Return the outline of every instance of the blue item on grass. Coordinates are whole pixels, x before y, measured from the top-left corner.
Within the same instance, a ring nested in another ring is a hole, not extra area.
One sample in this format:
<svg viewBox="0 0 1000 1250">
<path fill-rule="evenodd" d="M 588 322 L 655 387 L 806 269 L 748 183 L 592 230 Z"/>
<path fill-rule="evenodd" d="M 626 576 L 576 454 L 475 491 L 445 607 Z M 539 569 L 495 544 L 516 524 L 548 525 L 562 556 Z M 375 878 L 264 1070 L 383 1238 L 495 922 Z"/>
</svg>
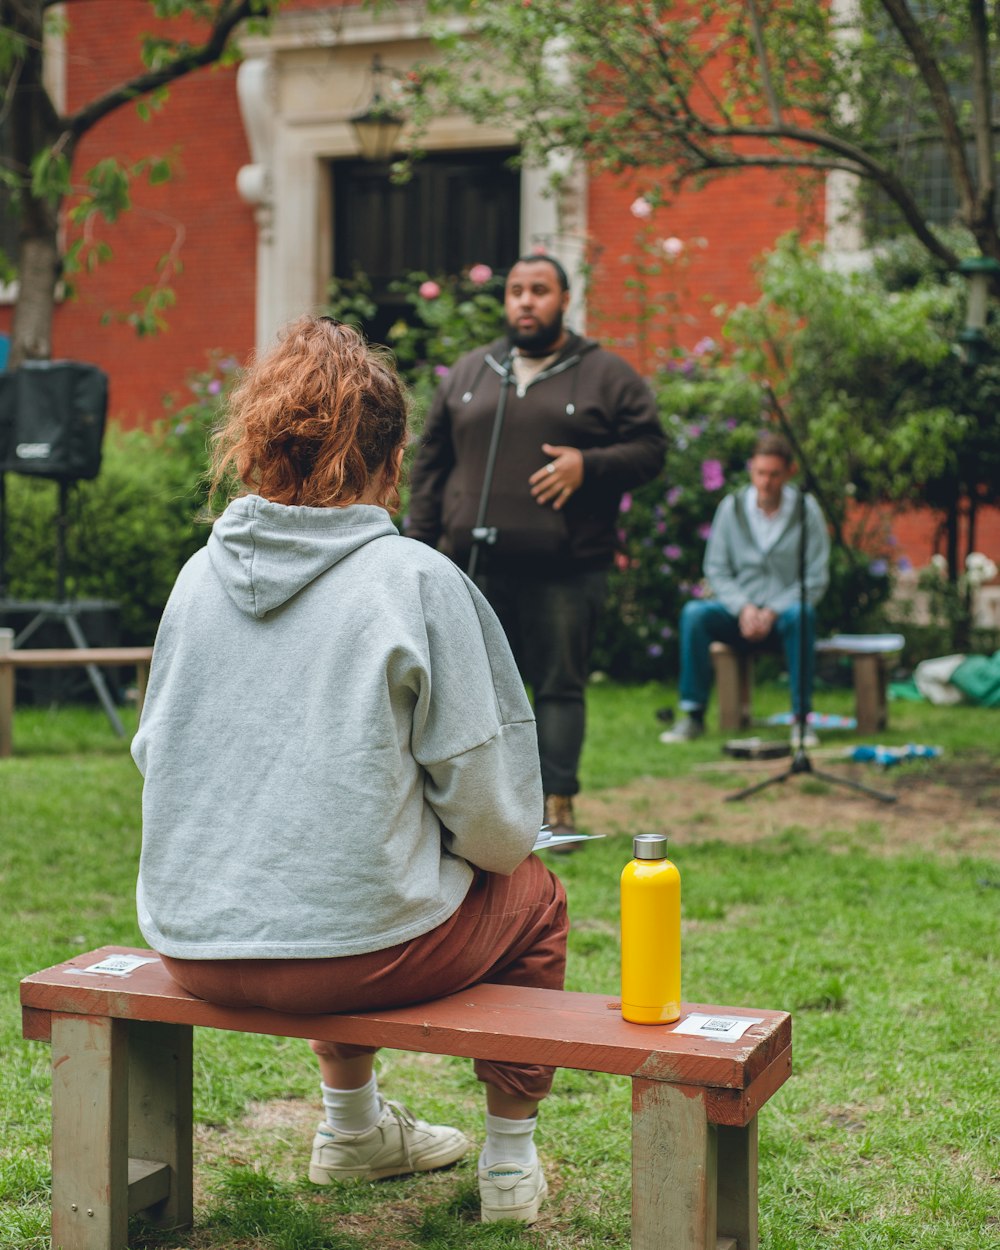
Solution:
<svg viewBox="0 0 1000 1250">
<path fill-rule="evenodd" d="M 917 744 L 908 744 L 901 747 L 893 747 L 881 745 L 859 745 L 850 752 L 849 758 L 857 762 L 873 762 L 882 767 L 890 767 L 905 761 L 915 759 L 931 759 L 940 757 L 943 750 L 939 747 Z"/>
</svg>

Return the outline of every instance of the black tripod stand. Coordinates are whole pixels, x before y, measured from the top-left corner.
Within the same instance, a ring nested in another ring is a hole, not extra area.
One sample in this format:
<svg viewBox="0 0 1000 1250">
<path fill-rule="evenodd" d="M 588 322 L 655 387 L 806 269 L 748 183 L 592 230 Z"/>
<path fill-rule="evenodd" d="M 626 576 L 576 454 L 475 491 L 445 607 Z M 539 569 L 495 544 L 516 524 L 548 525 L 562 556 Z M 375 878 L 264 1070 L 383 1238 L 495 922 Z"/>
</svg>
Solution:
<svg viewBox="0 0 1000 1250">
<path fill-rule="evenodd" d="M 15 600 L 6 598 L 6 502 L 3 473 L 0 473 L 0 617 L 10 613 L 33 613 L 29 622 L 14 638 L 14 648 L 22 647 L 40 627 L 51 620 L 63 624 L 76 649 L 87 650 L 89 645 L 80 623 L 82 613 L 118 608 L 118 602 L 107 600 L 72 600 L 67 598 L 66 579 L 69 480 L 58 479 L 59 499 L 56 521 L 56 596 L 54 600 Z M 91 664 L 84 667 L 88 678 L 115 733 L 121 738 L 126 733 L 100 668 Z"/>
<path fill-rule="evenodd" d="M 726 797 L 726 801 L 734 801 L 746 798 L 774 784 L 784 783 L 791 776 L 809 774 L 831 783 L 852 789 L 885 803 L 894 803 L 897 796 L 876 790 L 847 778 L 815 769 L 808 755 L 805 745 L 807 726 L 806 695 L 807 667 L 807 626 L 806 557 L 807 534 L 806 491 L 800 489 L 798 503 L 799 542 L 798 563 L 800 615 L 798 657 L 799 698 L 796 719 L 796 742 L 790 766 L 782 772 Z"/>
</svg>

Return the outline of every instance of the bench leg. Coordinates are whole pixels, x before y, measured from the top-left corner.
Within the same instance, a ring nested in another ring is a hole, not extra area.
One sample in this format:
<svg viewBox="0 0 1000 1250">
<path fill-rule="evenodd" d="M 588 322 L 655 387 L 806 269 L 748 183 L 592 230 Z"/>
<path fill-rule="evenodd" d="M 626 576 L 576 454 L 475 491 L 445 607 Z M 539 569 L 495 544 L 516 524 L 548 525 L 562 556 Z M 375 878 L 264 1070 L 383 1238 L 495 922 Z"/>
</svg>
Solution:
<svg viewBox="0 0 1000 1250">
<path fill-rule="evenodd" d="M 711 651 L 717 694 L 720 730 L 726 731 L 746 728 L 752 721 L 752 657 L 746 653 L 727 648 Z"/>
<path fill-rule="evenodd" d="M 632 1082 L 632 1250 L 716 1250 L 717 1208 L 717 1132 L 708 1122 L 700 1091 L 690 1091 L 665 1083 L 635 1077 Z"/>
<path fill-rule="evenodd" d="M 9 758 L 13 753 L 13 723 L 15 692 L 15 676 L 13 668 L 9 665 L 2 665 L 0 669 L 0 758 Z"/>
<path fill-rule="evenodd" d="M 755 1116 L 746 1127 L 717 1126 L 718 1172 L 718 1229 L 720 1237 L 724 1234 L 734 1239 L 739 1250 L 758 1250 L 758 1138 L 757 1119 Z"/>
<path fill-rule="evenodd" d="M 129 1055 L 128 1150 L 133 1178 L 129 1206 L 131 1214 L 141 1210 L 146 1222 L 164 1228 L 188 1227 L 193 1221 L 192 1103 L 193 1031 L 191 1026 L 133 1022 L 129 1023 Z M 168 1192 L 160 1199 L 156 1190 L 141 1195 L 133 1177 L 139 1160 L 166 1165 Z"/>
<path fill-rule="evenodd" d="M 60 1250 L 121 1250 L 127 1243 L 128 1195 L 127 1122 L 128 1114 L 128 1023 L 110 1018 L 52 1015 L 52 1245 Z"/>
<path fill-rule="evenodd" d="M 856 714 L 859 732 L 865 734 L 875 733 L 887 726 L 886 668 L 881 655 L 853 655 L 853 673 Z"/>
<path fill-rule="evenodd" d="M 192 1029 L 188 1026 L 135 1023 L 100 1017 L 83 1017 L 52 1014 L 52 1244 L 62 1250 L 120 1250 L 127 1245 L 128 1216 L 141 1210 L 148 1223 L 171 1228 L 192 1223 Z"/>
</svg>

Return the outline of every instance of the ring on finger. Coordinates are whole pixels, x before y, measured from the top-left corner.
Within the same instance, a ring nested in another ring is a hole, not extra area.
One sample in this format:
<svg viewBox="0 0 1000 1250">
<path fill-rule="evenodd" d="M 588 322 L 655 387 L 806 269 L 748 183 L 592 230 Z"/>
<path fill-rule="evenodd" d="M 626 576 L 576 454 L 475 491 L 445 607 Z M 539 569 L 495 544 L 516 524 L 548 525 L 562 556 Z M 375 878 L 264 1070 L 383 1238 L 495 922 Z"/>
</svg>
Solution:
<svg viewBox="0 0 1000 1250">
<path fill-rule="evenodd" d="M 554 462 L 549 462 L 546 466 L 546 472 L 552 475 L 555 471 L 555 466 Z"/>
</svg>

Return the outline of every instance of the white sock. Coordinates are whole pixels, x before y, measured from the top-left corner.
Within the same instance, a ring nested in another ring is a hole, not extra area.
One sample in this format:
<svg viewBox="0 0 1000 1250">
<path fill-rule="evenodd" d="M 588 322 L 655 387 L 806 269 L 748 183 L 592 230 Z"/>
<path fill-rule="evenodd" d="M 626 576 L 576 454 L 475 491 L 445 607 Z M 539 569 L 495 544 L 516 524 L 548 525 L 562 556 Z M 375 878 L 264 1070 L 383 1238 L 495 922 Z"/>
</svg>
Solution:
<svg viewBox="0 0 1000 1250">
<path fill-rule="evenodd" d="M 368 1082 L 358 1089 L 342 1090 L 329 1087 L 321 1082 L 322 1099 L 327 1124 L 337 1132 L 354 1134 L 366 1132 L 377 1124 L 382 1108 L 375 1074 Z"/>
<path fill-rule="evenodd" d="M 530 1167 L 538 1159 L 534 1141 L 534 1134 L 538 1118 L 534 1116 L 526 1119 L 510 1119 L 494 1116 L 487 1112 L 485 1117 L 486 1139 L 479 1161 L 480 1167 L 489 1167 L 499 1163 L 512 1163 Z"/>
</svg>

